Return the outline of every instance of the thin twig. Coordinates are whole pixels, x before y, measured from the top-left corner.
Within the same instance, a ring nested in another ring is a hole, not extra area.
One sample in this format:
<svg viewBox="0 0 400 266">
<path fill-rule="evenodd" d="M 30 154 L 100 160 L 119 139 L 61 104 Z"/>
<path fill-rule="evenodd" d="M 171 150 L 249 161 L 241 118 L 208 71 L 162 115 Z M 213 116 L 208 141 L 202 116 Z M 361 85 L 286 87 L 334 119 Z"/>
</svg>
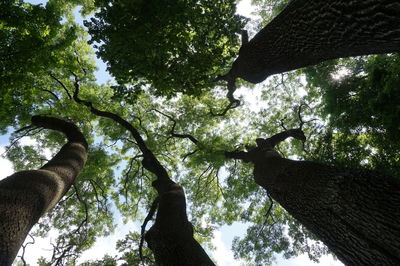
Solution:
<svg viewBox="0 0 400 266">
<path fill-rule="evenodd" d="M 76 185 L 74 183 L 73 186 L 74 190 L 79 202 L 82 204 L 83 204 L 85 211 L 85 217 L 82 221 L 77 228 L 78 229 L 75 229 L 73 234 L 75 234 L 79 232 L 83 225 L 87 223 L 89 219 L 88 211 L 88 207 L 86 202 L 81 198 L 79 191 Z"/>
<path fill-rule="evenodd" d="M 60 84 L 63 89 L 64 89 L 67 94 L 70 100 L 71 98 L 72 100 L 72 97 L 64 83 L 62 82 L 56 77 L 51 73 L 49 75 L 58 83 Z"/>
<path fill-rule="evenodd" d="M 182 161 L 183 163 L 186 159 L 186 158 L 194 154 L 200 150 L 196 149 L 195 150 L 184 155 Z"/>
<path fill-rule="evenodd" d="M 152 218 L 153 217 L 158 205 L 159 200 L 158 196 L 153 202 L 147 215 L 141 227 L 141 237 L 139 245 L 139 256 L 142 262 L 144 261 L 144 259 L 142 251 L 146 229 L 147 224 Z"/>
<path fill-rule="evenodd" d="M 153 110 L 158 113 L 159 113 L 164 116 L 170 119 L 173 123 L 172 127 L 169 132 L 171 136 L 178 138 L 187 138 L 195 144 L 197 145 L 198 144 L 198 140 L 196 138 L 189 134 L 181 134 L 175 133 L 175 129 L 177 122 L 173 117 L 160 111 L 156 109 L 151 109 Z"/>
<path fill-rule="evenodd" d="M 42 91 L 50 93 L 56 100 L 59 100 L 58 96 L 54 93 L 51 91 L 47 89 L 41 89 Z"/>
<path fill-rule="evenodd" d="M 274 202 L 272 198 L 269 194 L 268 192 L 267 194 L 270 204 L 267 211 L 265 215 L 265 220 L 262 226 L 261 226 L 259 231 L 258 234 L 259 235 L 263 230 L 268 221 L 268 219 L 271 213 L 272 207 L 273 209 Z M 272 218 L 273 220 L 273 217 Z"/>
<path fill-rule="evenodd" d="M 17 132 L 21 132 L 22 130 L 26 130 L 26 132 L 22 135 L 15 138 L 11 143 L 11 144 L 6 147 L 5 150 L 0 156 L 3 156 L 8 153 L 13 146 L 21 139 L 24 137 L 38 134 L 39 132 L 43 130 L 43 128 L 36 127 L 36 126 L 32 128 L 32 126 L 28 126 L 16 131 Z M 37 132 L 30 134 L 30 133 L 35 130 L 37 130 Z M 28 129 L 30 130 L 27 130 Z"/>
<path fill-rule="evenodd" d="M 17 256 L 21 259 L 24 266 L 27 266 L 27 264 L 24 257 L 27 245 L 31 244 L 35 244 L 35 238 L 30 234 L 27 235 L 33 240 L 31 242 L 27 242 L 25 243 L 21 246 L 22 248 L 22 254 L 19 256 Z"/>
<path fill-rule="evenodd" d="M 79 59 L 79 56 L 77 51 L 75 50 L 74 49 L 75 56 L 76 54 L 76 59 L 78 63 L 81 68 L 81 69 L 85 76 L 87 75 L 87 71 L 86 70 L 83 66 Z"/>
</svg>

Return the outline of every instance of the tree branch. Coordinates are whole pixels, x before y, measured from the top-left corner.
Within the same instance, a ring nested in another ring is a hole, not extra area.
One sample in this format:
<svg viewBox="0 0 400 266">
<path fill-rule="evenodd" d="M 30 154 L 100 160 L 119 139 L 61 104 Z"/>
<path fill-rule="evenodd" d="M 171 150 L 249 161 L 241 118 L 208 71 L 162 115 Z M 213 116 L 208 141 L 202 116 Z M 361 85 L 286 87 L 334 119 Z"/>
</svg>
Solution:
<svg viewBox="0 0 400 266">
<path fill-rule="evenodd" d="M 177 123 L 175 119 L 171 116 L 164 113 L 156 109 L 151 109 L 170 119 L 173 123 L 173 125 L 169 132 L 171 135 L 172 136 L 178 138 L 187 138 L 191 141 L 196 145 L 198 144 L 198 140 L 196 138 L 189 134 L 180 134 L 173 132 L 175 131 L 176 123 Z"/>
<path fill-rule="evenodd" d="M 65 134 L 69 142 L 77 142 L 81 143 L 85 146 L 86 150 L 88 148 L 88 144 L 83 134 L 75 124 L 65 119 L 56 118 L 52 117 L 39 115 L 36 115 L 31 117 L 32 124 L 38 127 L 42 127 L 48 129 L 56 130 L 61 132 Z"/>
<path fill-rule="evenodd" d="M 22 254 L 19 256 L 18 257 L 22 260 L 23 266 L 27 266 L 28 265 L 25 260 L 24 256 L 25 256 L 26 247 L 30 244 L 35 244 L 35 238 L 30 234 L 27 235 L 33 240 L 28 242 L 27 242 L 21 246 L 22 248 Z"/>
<path fill-rule="evenodd" d="M 56 77 L 51 73 L 49 74 L 51 78 L 53 78 L 56 82 L 60 84 L 67 94 L 70 100 L 71 98 L 72 100 L 72 97 L 64 83 L 62 82 Z"/>
<path fill-rule="evenodd" d="M 190 156 L 194 154 L 200 150 L 196 149 L 193 151 L 188 153 L 183 156 L 182 162 L 186 160 L 188 156 Z"/>
<path fill-rule="evenodd" d="M 94 107 L 92 102 L 85 100 L 79 99 L 80 85 L 78 76 L 74 74 L 75 80 L 74 85 L 75 89 L 73 95 L 73 100 L 78 103 L 87 106 L 92 113 L 99 116 L 111 119 L 130 132 L 132 136 L 135 140 L 137 145 L 141 151 L 143 155 L 142 165 L 146 169 L 156 175 L 159 181 L 163 180 L 168 183 L 174 182 L 169 178 L 167 171 L 161 164 L 150 149 L 147 146 L 145 142 L 136 128 L 130 123 L 118 115 L 114 113 L 106 111 L 102 111 Z M 157 190 L 162 189 L 163 191 L 167 187 L 161 188 L 164 186 L 157 186 L 156 188 Z M 161 191 L 157 191 L 160 193 Z"/>
<path fill-rule="evenodd" d="M 225 157 L 228 158 L 233 159 L 237 159 L 241 160 L 245 162 L 249 162 L 251 161 L 249 157 L 249 152 L 239 151 L 233 151 L 231 152 L 225 152 Z"/>
<path fill-rule="evenodd" d="M 227 93 L 227 97 L 230 103 L 227 106 L 221 113 L 214 113 L 211 109 L 210 112 L 212 116 L 223 116 L 231 109 L 237 108 L 240 104 L 240 100 L 236 99 L 233 94 L 236 90 L 235 80 L 236 79 L 231 77 L 230 73 L 221 76 L 221 75 L 216 78 L 216 82 L 222 80 L 227 81 L 227 87 L 228 91 Z"/>
<path fill-rule="evenodd" d="M 273 148 L 281 142 L 285 140 L 290 137 L 292 137 L 299 140 L 304 141 L 306 140 L 304 133 L 301 128 L 296 128 L 298 129 L 292 129 L 281 132 L 272 136 L 272 137 L 265 139 L 257 139 L 258 141 L 257 143 L 259 147 L 260 145 L 258 144 L 264 145 L 266 144 L 272 148 Z"/>
<path fill-rule="evenodd" d="M 141 237 L 139 245 L 139 255 L 142 262 L 144 259 L 142 251 L 142 248 L 143 246 L 147 223 L 152 219 L 157 208 L 159 200 L 158 196 L 153 202 L 147 215 L 141 227 Z"/>
<path fill-rule="evenodd" d="M 267 211 L 265 215 L 265 220 L 258 233 L 258 235 L 263 231 L 266 224 L 267 224 L 269 216 L 270 216 L 274 203 L 273 199 L 272 198 L 269 194 L 270 193 L 267 193 L 268 199 L 269 197 L 270 206 L 269 206 Z M 271 215 L 273 222 L 274 220 L 274 219 Z"/>
<path fill-rule="evenodd" d="M 50 93 L 56 100 L 59 100 L 58 96 L 56 94 L 49 90 L 45 89 L 41 89 L 42 91 Z"/>
</svg>

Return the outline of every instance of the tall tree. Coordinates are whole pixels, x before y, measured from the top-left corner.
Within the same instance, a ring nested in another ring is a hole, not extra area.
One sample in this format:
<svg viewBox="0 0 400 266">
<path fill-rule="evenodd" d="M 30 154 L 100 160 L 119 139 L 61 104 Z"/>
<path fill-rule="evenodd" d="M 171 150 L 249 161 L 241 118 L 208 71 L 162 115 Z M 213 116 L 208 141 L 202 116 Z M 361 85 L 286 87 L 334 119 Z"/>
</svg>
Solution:
<svg viewBox="0 0 400 266">
<path fill-rule="evenodd" d="M 92 102 L 83 100 L 79 98 L 79 94 L 80 88 L 79 81 L 76 76 L 73 98 L 77 103 L 87 106 L 93 114 L 110 119 L 127 130 L 131 135 L 142 154 L 142 165 L 145 169 L 153 174 L 156 178 L 152 183 L 158 194 L 148 215 L 142 228 L 142 235 L 146 240 L 150 249 L 153 251 L 157 265 L 215 265 L 207 254 L 193 236 L 193 227 L 187 218 L 186 209 L 186 200 L 184 191 L 182 187 L 171 179 L 167 171 L 154 154 L 149 148 L 137 129 L 131 123 L 114 113 L 102 111 L 94 107 Z M 148 221 L 152 217 L 157 207 L 157 215 L 154 223 L 149 231 L 145 232 L 145 228 Z"/>
<path fill-rule="evenodd" d="M 72 123 L 61 119 L 43 116 L 32 116 L 32 126 L 41 127 L 62 132 L 66 135 L 68 141 L 52 159 L 38 170 L 30 170 L 18 172 L 0 181 L 0 265 L 11 265 L 19 249 L 31 228 L 43 214 L 53 208 L 69 189 L 82 169 L 86 160 L 88 147 L 85 138 L 78 128 Z"/>
<path fill-rule="evenodd" d="M 259 83 L 271 75 L 307 66 L 331 59 L 345 57 L 381 53 L 399 52 L 400 42 L 400 31 L 397 26 L 400 22 L 400 3 L 396 1 L 382 1 L 378 0 L 356 1 L 330 0 L 324 1 L 293 0 L 265 27 L 249 41 L 242 44 L 238 57 L 233 64 L 231 70 L 223 78 L 229 82 L 233 82 L 237 77 L 253 83 Z"/>
<path fill-rule="evenodd" d="M 314 233 L 336 254 L 341 261 L 347 265 L 396 265 L 400 263 L 400 227 L 397 221 L 400 219 L 400 213 L 398 209 L 400 202 L 400 180 L 371 170 L 342 168 L 306 161 L 296 161 L 282 158 L 274 147 L 287 138 L 292 137 L 305 141 L 305 136 L 300 128 L 282 132 L 267 139 L 257 138 L 257 147 L 246 152 L 242 151 L 226 152 L 227 158 L 239 159 L 254 164 L 254 181 L 262 187 L 293 216 Z"/>
</svg>

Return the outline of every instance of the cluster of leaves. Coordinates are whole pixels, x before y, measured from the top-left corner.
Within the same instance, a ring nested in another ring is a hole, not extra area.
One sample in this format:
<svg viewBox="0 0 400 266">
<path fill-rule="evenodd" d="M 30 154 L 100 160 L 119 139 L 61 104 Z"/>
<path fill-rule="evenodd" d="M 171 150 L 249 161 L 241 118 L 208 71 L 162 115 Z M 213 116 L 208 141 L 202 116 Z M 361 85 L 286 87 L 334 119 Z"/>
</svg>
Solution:
<svg viewBox="0 0 400 266">
<path fill-rule="evenodd" d="M 86 44 L 87 38 L 87 32 L 74 23 L 72 13 L 73 7 L 70 2 L 56 1 L 49 1 L 46 6 L 29 4 L 21 1 L 1 1 L 0 40 L 0 89 L 2 93 L 0 103 L 3 108 L 0 109 L 0 132 L 5 133 L 7 127 L 23 125 L 28 123 L 32 114 L 38 111 L 39 107 L 45 103 L 49 109 L 58 108 L 59 100 L 66 93 L 52 77 L 71 76 L 71 72 L 80 72 L 82 68 L 86 69 L 89 78 L 93 79 L 94 62 L 90 59 L 93 55 L 92 49 Z M 62 23 L 62 19 L 66 17 L 70 18 Z"/>
<path fill-rule="evenodd" d="M 322 139 L 324 150 L 321 154 L 325 161 L 346 166 L 357 167 L 361 165 L 380 170 L 394 176 L 400 176 L 398 151 L 400 147 L 400 143 L 397 136 L 400 132 L 399 85 L 400 57 L 397 53 L 393 55 L 378 55 L 359 58 L 357 60 L 343 59 L 338 62 L 327 63 L 321 66 L 307 69 L 306 73 L 310 90 L 317 91 L 323 95 L 323 108 L 322 113 L 329 121 L 327 133 Z M 341 77 L 336 73 L 345 73 Z"/>
<path fill-rule="evenodd" d="M 15 118 L 22 115 L 21 108 L 26 109 L 22 111 L 28 112 L 36 108 L 29 104 L 36 96 L 36 91 L 31 86 L 37 81 L 36 76 L 45 71 L 49 71 L 49 66 L 54 66 L 57 59 L 56 53 L 63 50 L 73 42 L 75 27 L 63 27 L 60 22 L 62 17 L 51 8 L 28 4 L 21 1 L 8 0 L 1 2 L 0 7 L 1 12 L 0 19 L 0 89 L 3 95 L 0 99 L 0 103 L 3 107 L 0 111 L 0 126 L 2 129 L 12 124 Z"/>
<path fill-rule="evenodd" d="M 134 1 L 128 0 L 117 1 L 99 0 L 100 9 L 91 20 L 84 23 L 88 28 L 92 38 L 90 42 L 98 49 L 97 53 L 108 65 L 108 70 L 116 79 L 119 84 L 133 84 L 135 90 L 150 86 L 151 90 L 157 95 L 173 96 L 178 92 L 194 95 L 199 95 L 214 85 L 216 76 L 222 73 L 237 53 L 239 45 L 236 34 L 243 28 L 245 22 L 244 18 L 235 14 L 235 1 L 183 0 L 165 2 L 160 0 L 143 1 L 139 0 Z M 128 89 L 124 94 L 130 94 Z"/>
<path fill-rule="evenodd" d="M 284 9 L 290 0 L 252 0 L 251 2 L 253 6 L 256 6 L 256 9 L 255 14 L 256 14 L 261 17 L 262 20 L 260 24 L 259 22 L 258 28 L 260 29 L 265 26 L 277 15 Z"/>
<path fill-rule="evenodd" d="M 271 203 L 263 202 L 265 206 L 256 206 L 255 201 L 249 205 L 244 218 L 250 220 L 252 225 L 248 227 L 245 237 L 241 238 L 235 237 L 233 241 L 233 249 L 235 253 L 235 257 L 244 259 L 248 261 L 252 261 L 254 265 L 270 265 L 276 260 L 275 255 L 279 253 L 287 259 L 306 253 L 311 261 L 318 262 L 321 256 L 328 254 L 328 248 L 312 234 L 292 217 L 281 207 L 274 204 L 270 212 L 268 212 Z M 264 216 L 267 212 L 268 216 Z"/>
</svg>

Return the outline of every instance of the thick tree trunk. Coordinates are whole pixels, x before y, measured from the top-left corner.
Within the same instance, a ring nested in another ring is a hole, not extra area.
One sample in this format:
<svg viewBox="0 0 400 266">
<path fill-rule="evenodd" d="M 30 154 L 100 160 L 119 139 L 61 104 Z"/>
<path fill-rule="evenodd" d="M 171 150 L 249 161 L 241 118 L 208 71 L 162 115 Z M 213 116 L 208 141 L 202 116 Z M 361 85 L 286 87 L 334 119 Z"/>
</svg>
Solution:
<svg viewBox="0 0 400 266">
<path fill-rule="evenodd" d="M 341 261 L 347 265 L 400 265 L 400 180 L 369 170 L 358 170 L 334 167 L 317 163 L 305 161 L 295 161 L 281 158 L 275 154 L 271 156 L 261 150 L 259 154 L 253 154 L 254 176 L 256 183 L 261 186 L 294 217 L 315 234 L 336 254 Z"/>
<path fill-rule="evenodd" d="M 192 224 L 188 221 L 186 213 L 186 203 L 184 191 L 180 185 L 172 182 L 159 182 L 157 181 L 153 184 L 159 192 L 161 186 L 169 188 L 161 190 L 166 191 L 161 193 L 160 192 L 156 221 L 145 236 L 146 241 L 149 247 L 153 251 L 157 265 L 168 266 L 184 266 L 189 265 L 208 266 L 215 265 L 201 246 L 193 237 L 193 229 Z"/>
<path fill-rule="evenodd" d="M 143 155 L 142 165 L 145 169 L 154 174 L 157 178 L 152 184 L 158 193 L 158 205 L 156 221 L 147 233 L 145 233 L 145 239 L 154 254 L 157 265 L 169 266 L 200 265 L 214 265 L 206 253 L 199 244 L 193 237 L 193 231 L 191 223 L 187 220 L 185 195 L 181 186 L 172 181 L 169 176 L 167 171 L 153 153 L 147 146 L 146 143 L 137 130 L 133 125 L 118 115 L 114 113 L 99 110 L 93 106 L 92 102 L 87 101 L 79 98 L 79 80 L 75 81 L 75 91 L 73 97 L 76 102 L 84 105 L 90 108 L 90 111 L 96 115 L 109 118 L 123 127 L 131 133 Z M 152 216 L 152 209 L 148 215 Z M 144 230 L 147 220 L 142 228 Z"/>
<path fill-rule="evenodd" d="M 330 59 L 353 56 L 382 53 L 400 52 L 400 2 L 396 0 L 328 0 L 322 1 L 300 0 L 292 0 L 285 9 L 252 39 L 241 47 L 239 54 L 226 78 L 228 80 L 233 80 L 239 77 L 253 83 L 259 83 L 271 75 L 315 64 Z"/>
<path fill-rule="evenodd" d="M 36 116 L 31 119 L 33 125 L 60 131 L 66 134 L 69 142 L 64 145 L 56 156 L 40 169 L 36 170 L 20 171 L 0 181 L 0 266 L 4 266 L 11 265 L 19 249 L 31 228 L 38 221 L 41 216 L 55 205 L 68 190 L 83 167 L 87 156 L 87 144 L 84 137 L 77 127 L 71 123 L 63 120 L 49 117 Z"/>
</svg>

